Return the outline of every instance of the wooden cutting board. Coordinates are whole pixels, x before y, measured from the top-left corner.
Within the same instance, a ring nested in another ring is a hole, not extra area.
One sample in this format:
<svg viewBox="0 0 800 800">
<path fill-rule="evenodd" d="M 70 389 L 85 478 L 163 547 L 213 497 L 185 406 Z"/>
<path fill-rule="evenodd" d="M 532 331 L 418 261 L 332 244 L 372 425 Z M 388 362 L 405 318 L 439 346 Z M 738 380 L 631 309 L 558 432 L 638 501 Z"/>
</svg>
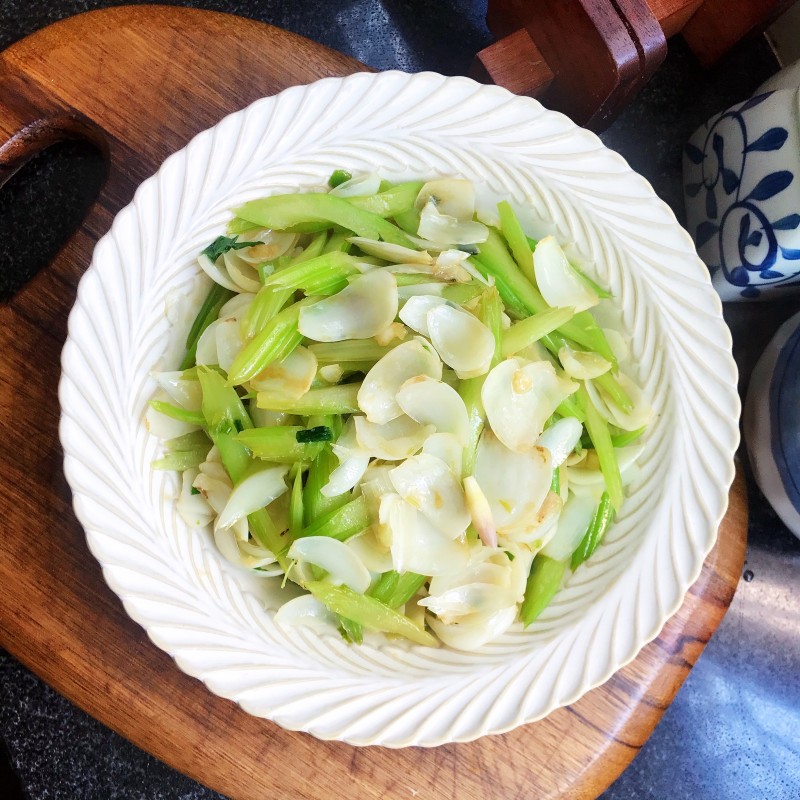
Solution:
<svg viewBox="0 0 800 800">
<path fill-rule="evenodd" d="M 747 523 L 746 497 L 742 480 L 736 481 L 718 543 L 679 612 L 668 622 L 660 636 L 606 684 L 540 722 L 468 744 L 396 751 L 324 742 L 249 716 L 179 671 L 171 659 L 151 643 L 106 586 L 71 509 L 57 433 L 59 357 L 78 281 L 90 262 L 91 249 L 138 186 L 170 154 L 227 113 L 291 85 L 366 69 L 362 64 L 292 34 L 245 19 L 187 9 L 139 6 L 88 13 L 53 25 L 0 53 L 0 183 L 36 151 L 65 136 L 89 137 L 107 154 L 109 177 L 88 216 L 54 261 L 0 310 L 0 454 L 2 533 L 0 537 L 0 644 L 77 705 L 136 744 L 191 777 L 237 800 L 276 798 L 418 798 L 422 799 L 594 798 L 618 776 L 650 734 L 719 623 L 732 598 L 743 562 Z"/>
</svg>

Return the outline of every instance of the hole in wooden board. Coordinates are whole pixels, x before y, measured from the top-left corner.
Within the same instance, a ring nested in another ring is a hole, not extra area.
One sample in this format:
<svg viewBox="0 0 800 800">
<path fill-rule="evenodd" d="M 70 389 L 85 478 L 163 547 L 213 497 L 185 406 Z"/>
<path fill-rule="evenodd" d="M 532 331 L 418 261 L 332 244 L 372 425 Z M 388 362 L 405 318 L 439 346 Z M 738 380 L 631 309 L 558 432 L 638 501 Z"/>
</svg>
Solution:
<svg viewBox="0 0 800 800">
<path fill-rule="evenodd" d="M 6 301 L 22 288 L 39 270 L 47 265 L 82 221 L 89 207 L 98 194 L 106 174 L 106 164 L 100 152 L 92 145 L 84 141 L 67 141 L 54 144 L 32 159 L 0 188 L 0 301 Z"/>
</svg>

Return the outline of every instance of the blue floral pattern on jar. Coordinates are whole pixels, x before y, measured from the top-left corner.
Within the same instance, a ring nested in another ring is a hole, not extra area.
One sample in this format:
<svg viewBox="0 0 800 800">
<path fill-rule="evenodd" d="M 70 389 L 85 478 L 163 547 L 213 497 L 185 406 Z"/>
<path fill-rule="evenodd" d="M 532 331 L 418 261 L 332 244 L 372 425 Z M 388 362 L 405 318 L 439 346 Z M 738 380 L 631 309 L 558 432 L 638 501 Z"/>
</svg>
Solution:
<svg viewBox="0 0 800 800">
<path fill-rule="evenodd" d="M 699 252 L 711 269 L 713 282 L 724 299 L 758 298 L 768 288 L 797 280 L 800 276 L 800 207 L 795 169 L 800 166 L 800 151 L 794 145 L 797 137 L 796 112 L 796 91 L 762 93 L 716 116 L 695 133 L 684 149 L 684 175 L 688 225 Z M 789 119 L 786 112 L 775 114 L 776 100 L 785 106 L 787 95 L 792 95 Z M 770 122 L 788 122 L 782 126 Z"/>
</svg>

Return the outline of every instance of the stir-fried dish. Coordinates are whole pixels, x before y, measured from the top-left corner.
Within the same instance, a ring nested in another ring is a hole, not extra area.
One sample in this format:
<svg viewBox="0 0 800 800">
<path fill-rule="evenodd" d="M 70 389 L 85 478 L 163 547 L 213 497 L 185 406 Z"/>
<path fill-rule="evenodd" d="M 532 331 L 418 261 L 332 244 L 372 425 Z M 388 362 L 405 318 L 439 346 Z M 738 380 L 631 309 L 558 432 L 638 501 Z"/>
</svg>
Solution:
<svg viewBox="0 0 800 800">
<path fill-rule="evenodd" d="M 188 334 L 184 359 L 176 371 L 153 373 L 160 388 L 147 413 L 148 427 L 164 440 L 164 454 L 153 466 L 182 473 L 177 511 L 188 526 L 211 530 L 222 556 L 255 575 L 293 582 L 305 591 L 280 607 L 275 622 L 338 631 L 349 641 L 361 643 L 365 629 L 469 651 L 497 638 L 518 621 L 527 626 L 547 607 L 567 577 L 593 554 L 622 505 L 626 486 L 634 478 L 651 407 L 626 369 L 630 355 L 623 335 L 598 323 L 590 310 L 611 301 L 610 294 L 574 265 L 554 236 L 531 240 L 508 201 L 478 214 L 473 183 L 458 179 L 388 183 L 375 174 L 353 177 L 337 169 L 325 191 L 269 196 L 238 207 L 226 233 L 204 249 L 197 260 L 213 282 Z"/>
</svg>

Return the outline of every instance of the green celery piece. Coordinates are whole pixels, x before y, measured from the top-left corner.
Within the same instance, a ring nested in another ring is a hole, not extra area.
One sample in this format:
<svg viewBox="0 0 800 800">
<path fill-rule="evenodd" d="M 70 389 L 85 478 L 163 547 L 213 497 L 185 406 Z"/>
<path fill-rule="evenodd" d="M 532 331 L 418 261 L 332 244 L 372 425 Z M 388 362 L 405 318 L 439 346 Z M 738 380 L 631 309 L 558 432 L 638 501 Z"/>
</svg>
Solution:
<svg viewBox="0 0 800 800">
<path fill-rule="evenodd" d="M 567 561 L 557 561 L 540 554 L 534 558 L 528 579 L 523 601 L 520 610 L 520 618 L 526 628 L 532 623 L 550 603 L 560 587 L 567 567 Z"/>
<path fill-rule="evenodd" d="M 226 227 L 227 233 L 231 235 L 240 235 L 246 232 L 259 228 L 261 226 L 254 225 L 251 221 L 243 219 L 239 217 L 235 217 L 231 219 Z"/>
<path fill-rule="evenodd" d="M 347 586 L 334 586 L 321 582 L 308 582 L 305 588 L 330 610 L 359 624 L 368 629 L 402 636 L 424 646 L 437 647 L 437 641 L 434 636 L 415 625 L 412 621 L 374 598 L 356 593 Z"/>
<path fill-rule="evenodd" d="M 395 277 L 398 287 L 425 284 L 437 284 L 441 286 L 448 285 L 444 282 L 439 280 L 429 273 L 396 273 Z"/>
<path fill-rule="evenodd" d="M 252 536 L 259 545 L 273 553 L 285 574 L 288 570 L 290 564 L 287 554 L 292 541 L 288 533 L 282 534 L 276 527 L 266 508 L 262 508 L 248 515 L 249 530 Z"/>
<path fill-rule="evenodd" d="M 537 288 L 530 283 L 520 271 L 498 232 L 490 228 L 488 240 L 478 245 L 478 257 L 470 259 L 484 275 L 490 274 L 495 277 L 497 287 L 510 314 L 522 318 L 550 308 Z M 564 336 L 591 350 L 595 350 L 614 364 L 615 359 L 602 331 L 597 325 L 590 313 L 585 311 L 575 314 L 573 318 L 561 326 L 559 330 Z M 520 307 L 526 311 L 519 315 Z"/>
<path fill-rule="evenodd" d="M 257 458 L 278 463 L 293 464 L 299 462 L 310 462 L 319 455 L 324 443 L 320 442 L 302 443 L 297 441 L 297 433 L 305 429 L 300 426 L 275 426 L 267 428 L 255 428 L 251 430 L 245 430 L 238 434 L 237 441 L 246 447 Z"/>
<path fill-rule="evenodd" d="M 350 493 L 346 492 L 334 497 L 327 497 L 321 494 L 321 488 L 327 484 L 331 473 L 338 465 L 338 459 L 334 454 L 330 445 L 326 445 L 312 462 L 308 470 L 304 492 L 304 502 L 305 524 L 308 526 L 325 515 L 341 507 L 350 500 Z"/>
<path fill-rule="evenodd" d="M 462 380 L 457 388 L 458 393 L 464 402 L 467 410 L 469 423 L 467 444 L 464 449 L 462 459 L 462 476 L 466 477 L 473 474 L 478 443 L 485 424 L 485 413 L 481 398 L 481 391 L 486 376 L 480 376 Z"/>
<path fill-rule="evenodd" d="M 347 198 L 348 202 L 362 210 L 379 216 L 383 218 L 391 217 L 408 212 L 413 209 L 418 194 L 423 185 L 422 181 L 413 181 L 399 184 L 373 195 L 368 196 Z"/>
<path fill-rule="evenodd" d="M 212 437 L 219 431 L 226 433 L 234 433 L 240 430 L 253 428 L 253 424 L 241 400 L 235 390 L 228 385 L 220 373 L 211 369 L 200 367 L 197 372 L 202 391 L 202 399 L 201 410 Z"/>
<path fill-rule="evenodd" d="M 292 539 L 296 538 L 302 529 L 304 516 L 303 497 L 302 469 L 297 469 L 294 479 L 291 492 L 289 507 L 289 534 Z"/>
<path fill-rule="evenodd" d="M 573 571 L 592 555 L 602 540 L 615 515 L 608 492 L 603 492 L 599 505 L 586 533 L 571 558 L 571 567 Z"/>
<path fill-rule="evenodd" d="M 633 408 L 633 404 L 629 396 L 610 372 L 607 372 L 593 379 L 595 384 L 609 395 L 613 401 L 623 409 L 626 413 L 630 413 Z"/>
<path fill-rule="evenodd" d="M 269 285 L 271 286 L 262 286 L 249 306 L 241 323 L 243 336 L 246 341 L 250 340 L 264 328 L 282 309 L 293 296 L 293 290 Z"/>
<path fill-rule="evenodd" d="M 165 401 L 157 400 L 150 400 L 150 406 L 156 411 L 176 420 L 190 424 L 200 426 L 204 426 L 206 421 L 201 412 L 194 411 L 190 411 L 180 406 Z"/>
<path fill-rule="evenodd" d="M 624 447 L 630 445 L 641 437 L 647 429 L 647 425 L 633 431 L 627 431 L 623 433 L 611 436 L 612 445 L 616 448 Z"/>
<path fill-rule="evenodd" d="M 517 322 L 512 325 L 510 329 L 503 332 L 503 357 L 511 356 L 551 333 L 574 317 L 574 310 L 570 308 L 549 308 Z"/>
<path fill-rule="evenodd" d="M 472 300 L 477 297 L 484 291 L 485 287 L 476 281 L 472 281 L 468 283 L 459 283 L 445 284 L 441 291 L 440 296 L 449 301 L 462 305 Z"/>
<path fill-rule="evenodd" d="M 395 340 L 388 345 L 380 345 L 373 339 L 364 339 L 362 340 L 347 340 L 336 342 L 317 343 L 309 345 L 309 349 L 315 356 L 320 365 L 340 363 L 344 361 L 349 362 L 365 361 L 374 363 L 388 353 L 399 341 Z"/>
<path fill-rule="evenodd" d="M 181 452 L 199 448 L 205 446 L 210 449 L 210 441 L 208 436 L 203 430 L 198 431 L 193 431 L 168 440 L 164 442 L 164 446 L 167 452 Z"/>
<path fill-rule="evenodd" d="M 478 443 L 485 424 L 485 413 L 481 398 L 481 392 L 486 375 L 461 380 L 455 388 L 464 402 L 467 410 L 469 423 L 468 440 L 462 455 L 462 476 L 466 477 L 473 474 Z M 478 313 L 479 319 L 492 331 L 495 338 L 495 350 L 492 361 L 492 367 L 501 361 L 502 337 L 502 307 L 501 296 L 495 287 L 484 291 Z"/>
<path fill-rule="evenodd" d="M 300 532 L 299 537 L 318 536 L 326 536 L 343 541 L 360 532 L 370 525 L 370 519 L 365 498 L 360 496 L 354 499 L 318 518 Z"/>
<path fill-rule="evenodd" d="M 495 286 L 484 290 L 482 294 L 479 317 L 485 326 L 492 332 L 495 342 L 495 348 L 491 363 L 491 367 L 495 366 L 503 359 L 502 346 L 503 337 L 502 324 L 503 303 Z"/>
<path fill-rule="evenodd" d="M 326 253 L 306 261 L 294 263 L 268 277 L 265 282 L 265 286 L 277 286 L 291 290 L 301 290 L 306 294 L 332 294 L 347 286 L 347 277 L 359 272 L 355 259 L 344 252 L 337 251 Z"/>
<path fill-rule="evenodd" d="M 574 264 L 570 263 L 570 265 L 573 269 L 586 284 L 591 289 L 602 299 L 608 299 L 613 297 L 612 293 L 598 284 L 584 272 L 584 271 Z"/>
<path fill-rule="evenodd" d="M 282 231 L 309 222 L 324 222 L 337 224 L 361 236 L 373 239 L 378 239 L 404 246 L 413 246 L 407 236 L 396 226 L 376 214 L 360 209 L 346 199 L 323 193 L 277 195 L 248 202 L 235 211 L 238 216 L 250 220 L 257 225 Z"/>
<path fill-rule="evenodd" d="M 300 309 L 311 301 L 307 299 L 286 307 L 268 321 L 260 332 L 249 341 L 236 356 L 229 370 L 228 381 L 229 385 L 239 385 L 249 380 L 265 369 L 271 362 L 285 358 L 303 339 L 297 328 Z"/>
<path fill-rule="evenodd" d="M 426 580 L 426 576 L 411 572 L 400 573 L 392 570 L 382 574 L 378 580 L 369 590 L 368 594 L 391 608 L 395 609 L 407 603 L 418 591 Z"/>
<path fill-rule="evenodd" d="M 417 236 L 420 222 L 420 211 L 412 207 L 406 211 L 394 214 L 394 221 L 403 231 L 413 236 Z"/>
<path fill-rule="evenodd" d="M 341 634 L 345 640 L 350 643 L 359 644 L 363 644 L 363 626 L 359 623 L 340 615 L 339 617 Z"/>
<path fill-rule="evenodd" d="M 615 512 L 620 510 L 623 500 L 623 490 L 621 476 L 608 425 L 593 405 L 583 385 L 578 391 L 578 399 L 586 416 L 585 426 L 594 446 L 611 504 Z"/>
<path fill-rule="evenodd" d="M 575 400 L 573 396 L 570 396 L 561 402 L 555 411 L 562 417 L 573 417 L 577 419 L 582 423 L 585 423 L 586 416 L 579 403 Z"/>
<path fill-rule="evenodd" d="M 351 235 L 350 231 L 340 229 L 334 231 L 331 235 L 322 252 L 324 254 L 338 252 L 349 253 L 353 246 L 347 239 Z"/>
<path fill-rule="evenodd" d="M 560 485 L 560 467 L 556 467 L 553 471 L 553 475 L 551 481 L 551 485 L 550 490 L 556 494 L 560 494 L 561 490 Z"/>
<path fill-rule="evenodd" d="M 211 288 L 198 313 L 191 327 L 186 340 L 186 352 L 179 366 L 180 371 L 195 365 L 197 342 L 202 334 L 210 324 L 216 320 L 223 305 L 235 294 L 227 289 L 215 283 Z"/>
<path fill-rule="evenodd" d="M 213 437 L 214 442 L 219 450 L 222 462 L 235 486 L 242 479 L 255 464 L 248 450 L 236 439 L 236 434 L 224 432 L 216 432 Z"/>
<path fill-rule="evenodd" d="M 532 251 L 535 251 L 535 249 L 539 241 L 526 235 L 526 239 L 528 244 Z"/>
<path fill-rule="evenodd" d="M 519 269 L 532 285 L 536 285 L 533 260 L 533 252 L 516 214 L 507 201 L 502 201 L 497 206 L 499 214 L 501 230 L 512 253 Z"/>
<path fill-rule="evenodd" d="M 357 396 L 361 383 L 352 383 L 308 390 L 300 399 L 288 399 L 263 392 L 259 392 L 257 398 L 257 404 L 259 408 L 296 414 L 302 416 L 308 416 L 312 414 L 348 414 L 359 413 Z"/>
<path fill-rule="evenodd" d="M 329 231 L 326 229 L 313 235 L 311 240 L 302 251 L 292 258 L 290 264 L 300 263 L 315 258 L 323 253 L 328 240 Z"/>
<path fill-rule="evenodd" d="M 327 183 L 330 188 L 334 188 L 352 179 L 352 175 L 349 171 L 342 169 L 337 169 L 332 172 L 327 182 Z"/>
<path fill-rule="evenodd" d="M 206 446 L 166 453 L 163 457 L 152 462 L 151 467 L 156 470 L 175 471 L 182 472 L 191 468 L 195 468 L 205 461 L 211 446 L 207 444 Z"/>
</svg>

